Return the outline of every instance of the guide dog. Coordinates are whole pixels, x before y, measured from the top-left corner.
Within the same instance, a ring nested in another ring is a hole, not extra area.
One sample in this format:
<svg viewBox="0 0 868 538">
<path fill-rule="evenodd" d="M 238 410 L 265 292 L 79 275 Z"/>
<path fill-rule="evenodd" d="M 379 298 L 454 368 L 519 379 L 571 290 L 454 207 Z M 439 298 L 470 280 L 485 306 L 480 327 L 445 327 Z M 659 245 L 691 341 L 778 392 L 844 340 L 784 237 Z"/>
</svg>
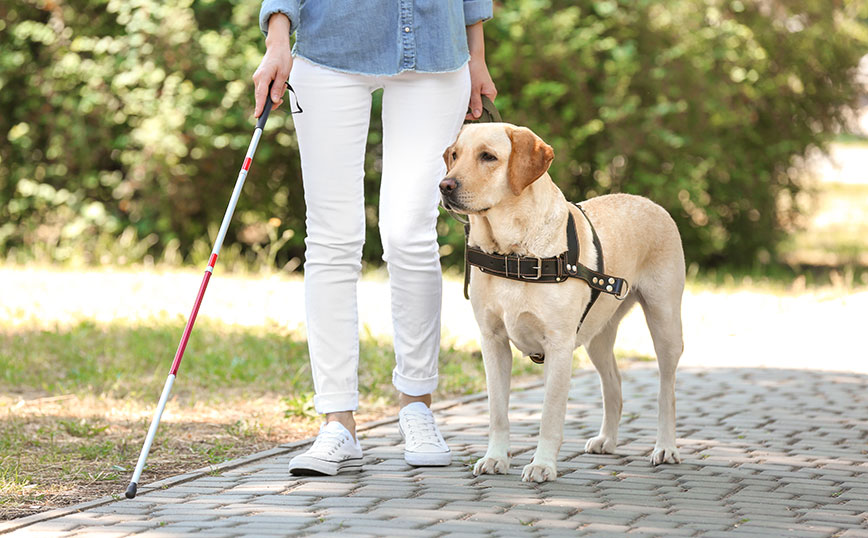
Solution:
<svg viewBox="0 0 868 538">
<path fill-rule="evenodd" d="M 510 342 L 523 353 L 544 361 L 544 397 L 539 439 L 532 461 L 523 469 L 522 480 L 535 483 L 557 479 L 556 459 L 561 445 L 574 348 L 584 345 L 602 381 L 603 419 L 599 434 L 585 442 L 586 453 L 614 453 L 622 409 L 621 378 L 612 350 L 620 320 L 638 302 L 643 309 L 654 344 L 660 377 L 657 441 L 650 457 L 652 465 L 680 462 L 675 433 L 675 372 L 683 350 L 681 304 L 685 281 L 685 263 L 679 232 L 672 218 L 662 207 L 643 197 L 621 193 L 587 199 L 578 206 L 569 203 L 547 173 L 554 156 L 552 148 L 529 129 L 501 122 L 466 125 L 444 155 L 448 173 L 439 186 L 444 207 L 469 218 L 468 246 L 512 277 L 476 266 L 470 269 L 469 297 L 481 332 L 481 346 L 487 381 L 490 415 L 489 443 L 486 453 L 472 468 L 475 475 L 509 472 L 509 435 L 508 406 L 512 360 Z M 566 267 L 565 274 L 572 277 L 589 267 L 600 299 L 586 312 L 592 297 L 591 279 L 567 278 L 548 283 L 536 282 L 544 263 L 533 260 L 560 256 L 567 262 L 545 262 Z M 578 264 L 563 257 L 568 245 L 567 223 L 574 223 L 578 247 Z M 610 274 L 625 281 L 619 294 L 612 294 Z M 598 281 L 597 268 L 601 251 L 606 275 Z"/>
</svg>

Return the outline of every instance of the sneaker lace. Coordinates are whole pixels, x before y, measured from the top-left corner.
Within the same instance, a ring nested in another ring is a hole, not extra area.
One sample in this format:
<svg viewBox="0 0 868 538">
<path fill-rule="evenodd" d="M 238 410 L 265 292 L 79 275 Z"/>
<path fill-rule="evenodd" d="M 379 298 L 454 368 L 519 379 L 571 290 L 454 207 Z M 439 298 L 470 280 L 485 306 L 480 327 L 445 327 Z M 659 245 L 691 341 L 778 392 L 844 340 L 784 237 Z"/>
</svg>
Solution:
<svg viewBox="0 0 868 538">
<path fill-rule="evenodd" d="M 438 445 L 439 441 L 433 416 L 420 413 L 408 413 L 404 416 L 407 423 L 407 431 L 405 433 L 412 444 L 429 444 Z"/>
<path fill-rule="evenodd" d="M 345 444 L 348 438 L 340 432 L 323 430 L 318 435 L 312 447 L 312 451 L 321 451 L 326 453 L 326 455 L 331 456 Z"/>
</svg>

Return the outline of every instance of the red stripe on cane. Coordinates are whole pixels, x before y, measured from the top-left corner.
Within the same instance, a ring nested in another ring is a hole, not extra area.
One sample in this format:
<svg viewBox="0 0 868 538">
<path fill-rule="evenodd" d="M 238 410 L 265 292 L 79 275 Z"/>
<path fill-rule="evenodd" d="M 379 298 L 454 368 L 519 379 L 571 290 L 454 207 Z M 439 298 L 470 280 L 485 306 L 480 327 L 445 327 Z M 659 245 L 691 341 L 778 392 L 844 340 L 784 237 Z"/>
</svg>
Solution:
<svg viewBox="0 0 868 538">
<path fill-rule="evenodd" d="M 250 157 L 247 157 L 244 162 L 242 169 L 246 171 L 248 171 L 252 160 Z"/>
<path fill-rule="evenodd" d="M 183 333 L 170 370 L 170 375 L 177 375 L 178 370 L 194 324 L 206 289 L 212 273 L 206 270 L 190 316 L 188 320 Z M 212 260 L 216 258 L 216 255 L 212 255 Z"/>
<path fill-rule="evenodd" d="M 213 269 L 216 263 L 217 258 L 218 256 L 216 253 L 212 253 L 208 263 L 208 266 Z"/>
</svg>

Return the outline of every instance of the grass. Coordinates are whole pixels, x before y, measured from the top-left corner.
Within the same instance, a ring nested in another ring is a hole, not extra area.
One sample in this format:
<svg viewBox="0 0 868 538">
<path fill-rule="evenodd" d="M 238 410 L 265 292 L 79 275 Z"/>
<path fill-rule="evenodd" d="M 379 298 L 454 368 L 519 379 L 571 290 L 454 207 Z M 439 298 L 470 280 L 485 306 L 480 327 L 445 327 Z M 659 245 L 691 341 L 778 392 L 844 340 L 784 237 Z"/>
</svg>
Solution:
<svg viewBox="0 0 868 538">
<path fill-rule="evenodd" d="M 98 324 L 87 321 L 64 327 L 0 328 L 0 519 L 8 519 L 124 491 L 134 466 L 184 324 L 179 322 L 132 326 L 121 323 Z M 312 406 L 312 388 L 306 343 L 302 335 L 276 326 L 240 327 L 202 319 L 196 325 L 141 481 L 145 483 L 218 463 L 314 434 L 320 421 Z M 396 395 L 390 381 L 394 361 L 391 343 L 369 334 L 361 340 L 360 361 L 361 421 L 378 419 L 396 412 Z M 469 352 L 447 345 L 441 351 L 438 400 L 479 392 L 485 389 L 484 367 L 479 352 Z M 542 369 L 524 358 L 513 362 L 516 384 L 529 378 L 541 379 Z M 586 360 L 577 354 L 577 364 Z"/>
<path fill-rule="evenodd" d="M 156 399 L 162 390 L 174 350 L 183 327 L 180 323 L 154 324 L 147 326 L 116 324 L 100 325 L 85 320 L 67 328 L 48 329 L 0 330 L 0 388 L 8 397 L 25 399 L 61 395 L 97 395 L 117 399 Z M 200 320 L 193 332 L 173 390 L 174 401 L 179 405 L 210 404 L 224 401 L 228 398 L 272 394 L 283 396 L 288 416 L 310 416 L 312 385 L 306 342 L 301 335 L 276 326 L 249 328 Z M 361 340 L 360 359 L 360 389 L 370 401 L 382 400 L 390 404 L 395 402 L 391 380 L 394 357 L 390 342 L 369 335 Z M 480 354 L 445 346 L 440 357 L 441 386 L 438 397 L 449 397 L 477 392 L 484 388 L 484 371 Z M 75 421 L 62 423 L 64 430 L 72 436 L 90 438 L 100 433 L 95 425 Z M 516 361 L 516 375 L 528 374 L 537 370 L 523 361 Z"/>
</svg>

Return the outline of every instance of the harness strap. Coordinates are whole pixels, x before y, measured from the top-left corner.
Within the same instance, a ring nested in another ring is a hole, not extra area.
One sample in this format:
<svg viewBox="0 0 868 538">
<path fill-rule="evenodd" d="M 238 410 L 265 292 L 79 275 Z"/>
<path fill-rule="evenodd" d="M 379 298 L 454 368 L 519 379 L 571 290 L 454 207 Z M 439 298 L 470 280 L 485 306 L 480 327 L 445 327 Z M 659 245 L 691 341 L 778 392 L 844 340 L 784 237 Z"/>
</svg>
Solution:
<svg viewBox="0 0 868 538">
<path fill-rule="evenodd" d="M 469 220 L 464 222 L 464 283 L 463 290 L 465 299 L 469 301 L 469 294 L 470 272 L 471 265 L 469 261 L 469 256 L 468 252 L 469 248 L 468 243 L 470 228 Z"/>
<path fill-rule="evenodd" d="M 604 270 L 603 255 L 601 243 L 594 227 L 583 208 L 577 203 L 573 204 L 578 208 L 588 223 L 592 233 L 592 241 L 596 250 L 597 256 L 597 272 L 602 275 Z M 599 289 L 592 287 L 589 301 L 586 306 L 577 328 L 577 333 L 593 305 L 599 297 L 601 292 Z M 604 277 L 608 280 L 609 277 Z M 580 266 L 584 269 L 586 267 Z"/>
<path fill-rule="evenodd" d="M 568 249 L 558 256 L 544 258 L 511 254 L 487 253 L 479 248 L 468 245 L 469 225 L 465 225 L 465 297 L 468 297 L 469 270 L 470 266 L 477 266 L 483 273 L 525 282 L 544 283 L 560 283 L 571 277 L 580 279 L 586 282 L 592 290 L 589 305 L 593 304 L 602 292 L 623 299 L 628 291 L 628 284 L 624 279 L 593 270 L 579 263 L 579 246 L 574 218 L 569 212 L 567 226 Z M 582 211 L 592 230 L 593 241 L 598 254 L 597 263 L 598 268 L 602 269 L 602 248 L 592 224 L 586 214 Z M 582 321 L 591 307 L 587 305 Z"/>
</svg>

